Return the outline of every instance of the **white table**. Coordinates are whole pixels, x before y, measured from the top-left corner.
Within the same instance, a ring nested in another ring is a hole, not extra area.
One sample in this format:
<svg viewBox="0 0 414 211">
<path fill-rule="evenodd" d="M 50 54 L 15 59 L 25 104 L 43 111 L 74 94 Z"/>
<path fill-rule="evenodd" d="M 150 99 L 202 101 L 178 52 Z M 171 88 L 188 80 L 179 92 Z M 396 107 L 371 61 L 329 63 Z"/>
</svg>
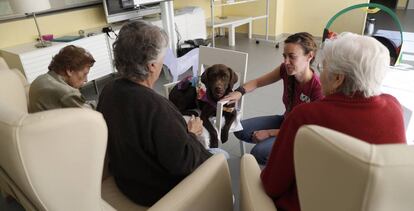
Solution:
<svg viewBox="0 0 414 211">
<path fill-rule="evenodd" d="M 252 37 L 252 17 L 238 16 L 226 16 L 226 18 L 218 18 L 216 17 L 214 21 L 214 27 L 212 27 L 211 21 L 209 18 L 207 21 L 207 26 L 214 28 L 212 29 L 221 28 L 219 29 L 227 28 L 228 30 L 228 38 L 229 46 L 234 46 L 235 44 L 235 28 L 245 24 L 248 24 L 248 36 L 250 40 Z"/>
<path fill-rule="evenodd" d="M 228 28 L 229 34 L 229 46 L 235 46 L 235 28 L 241 25 L 248 24 L 249 26 L 249 39 L 251 39 L 252 29 L 252 22 L 256 20 L 265 19 L 266 23 L 266 28 L 265 39 L 262 41 L 269 41 L 269 20 L 270 4 L 269 0 L 265 0 L 266 4 L 266 10 L 265 14 L 256 16 L 253 15 L 248 17 L 244 16 L 230 16 L 225 19 L 218 19 L 215 15 L 215 7 L 224 7 L 248 3 L 257 1 L 259 0 L 210 0 L 210 10 L 211 14 L 209 20 L 207 20 L 207 24 L 212 28 L 212 46 L 215 47 L 215 28 L 219 28 L 222 33 L 224 28 Z"/>
</svg>

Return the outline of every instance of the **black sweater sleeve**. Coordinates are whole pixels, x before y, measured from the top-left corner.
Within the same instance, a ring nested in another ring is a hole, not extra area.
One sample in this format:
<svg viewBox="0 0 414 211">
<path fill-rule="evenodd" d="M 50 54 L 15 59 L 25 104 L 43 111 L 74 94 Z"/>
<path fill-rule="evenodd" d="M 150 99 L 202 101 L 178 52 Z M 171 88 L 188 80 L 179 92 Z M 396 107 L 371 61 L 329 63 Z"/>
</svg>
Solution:
<svg viewBox="0 0 414 211">
<path fill-rule="evenodd" d="M 167 100 L 161 97 L 160 101 L 155 110 L 157 111 L 152 119 L 156 122 L 152 122 L 153 128 L 152 136 L 159 161 L 171 174 L 178 175 L 188 175 L 198 167 L 202 163 L 212 155 L 197 141 L 196 136 L 188 131 L 186 122 L 176 108 Z"/>
</svg>

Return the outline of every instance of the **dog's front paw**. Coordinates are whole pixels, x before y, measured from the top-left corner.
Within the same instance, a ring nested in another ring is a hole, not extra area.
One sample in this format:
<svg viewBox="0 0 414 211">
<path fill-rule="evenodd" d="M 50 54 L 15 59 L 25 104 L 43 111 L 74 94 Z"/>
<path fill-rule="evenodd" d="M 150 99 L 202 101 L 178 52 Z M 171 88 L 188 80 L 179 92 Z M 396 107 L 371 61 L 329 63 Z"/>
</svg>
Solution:
<svg viewBox="0 0 414 211">
<path fill-rule="evenodd" d="M 228 132 L 222 132 L 221 135 L 221 142 L 224 143 L 228 141 L 228 136 L 229 136 Z"/>
<path fill-rule="evenodd" d="M 210 148 L 218 148 L 218 144 L 219 140 L 218 140 L 217 136 L 210 136 Z"/>
</svg>

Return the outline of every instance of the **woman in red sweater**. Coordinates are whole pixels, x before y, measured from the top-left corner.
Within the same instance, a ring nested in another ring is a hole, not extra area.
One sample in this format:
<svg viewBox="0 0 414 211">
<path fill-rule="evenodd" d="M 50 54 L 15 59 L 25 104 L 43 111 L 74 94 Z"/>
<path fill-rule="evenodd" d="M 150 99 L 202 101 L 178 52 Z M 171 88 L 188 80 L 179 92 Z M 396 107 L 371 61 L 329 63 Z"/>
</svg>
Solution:
<svg viewBox="0 0 414 211">
<path fill-rule="evenodd" d="M 350 33 L 343 33 L 333 40 L 327 40 L 322 50 L 322 62 L 319 66 L 321 73 L 320 77 L 325 98 L 319 101 L 299 105 L 293 109 L 282 125 L 277 141 L 273 146 L 268 162 L 261 174 L 261 179 L 266 192 L 272 197 L 278 210 L 298 211 L 300 208 L 295 177 L 293 157 L 294 138 L 297 131 L 302 125 L 313 124 L 333 129 L 373 144 L 400 143 L 406 143 L 402 112 L 402 109 L 398 101 L 392 96 L 385 94 L 381 94 L 380 87 L 387 70 L 390 58 L 388 50 L 380 43 L 373 38 Z"/>
</svg>

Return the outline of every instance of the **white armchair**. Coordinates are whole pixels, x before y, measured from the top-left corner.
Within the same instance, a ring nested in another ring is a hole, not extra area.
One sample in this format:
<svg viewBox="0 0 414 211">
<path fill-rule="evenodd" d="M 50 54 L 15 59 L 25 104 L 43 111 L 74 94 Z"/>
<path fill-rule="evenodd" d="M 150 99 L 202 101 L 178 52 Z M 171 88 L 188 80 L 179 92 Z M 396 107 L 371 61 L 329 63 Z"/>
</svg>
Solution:
<svg viewBox="0 0 414 211">
<path fill-rule="evenodd" d="M 399 144 L 393 144 L 373 145 L 333 130 L 313 125 L 301 126 L 295 138 L 294 154 L 295 170 L 301 211 L 347 211 L 351 210 L 380 211 L 396 210 L 403 211 L 413 210 L 414 204 L 412 197 L 414 186 L 412 179 L 414 175 L 414 146 Z M 256 161 L 253 156 L 247 154 L 242 157 L 240 177 L 241 181 L 241 211 L 272 211 L 276 210 L 270 197 L 266 195 L 260 179 L 260 170 Z"/>
<path fill-rule="evenodd" d="M 272 199 L 266 194 L 261 181 L 260 176 L 261 170 L 255 158 L 250 154 L 244 154 L 241 159 L 240 168 L 240 211 L 277 211 Z"/>
<path fill-rule="evenodd" d="M 103 161 L 105 154 L 107 138 L 107 129 L 104 119 L 98 112 L 84 109 L 61 109 L 28 114 L 25 87 L 17 73 L 9 70 L 0 70 L 0 190 L 4 193 L 13 197 L 27 210 L 115 210 L 101 199 L 101 181 Z"/>
<path fill-rule="evenodd" d="M 407 211 L 413 210 L 414 204 L 412 197 L 414 190 L 414 146 L 402 144 L 390 144 L 376 145 L 368 143 L 333 130 L 314 125 L 301 127 L 296 135 L 294 152 L 296 176 L 300 203 L 302 211 L 326 211 L 330 210 L 343 211 L 353 210 L 376 211 L 386 211 L 390 210 Z"/>
<path fill-rule="evenodd" d="M 105 179 L 103 183 L 102 197 L 111 205 L 119 211 L 142 211 L 146 210 L 151 211 L 209 211 L 213 210 L 226 211 L 233 211 L 233 202 L 230 175 L 226 159 L 223 154 L 216 154 L 207 160 L 192 173 L 188 176 L 162 198 L 151 207 L 146 207 L 135 204 L 120 192 L 115 183 L 112 177 Z"/>
</svg>

